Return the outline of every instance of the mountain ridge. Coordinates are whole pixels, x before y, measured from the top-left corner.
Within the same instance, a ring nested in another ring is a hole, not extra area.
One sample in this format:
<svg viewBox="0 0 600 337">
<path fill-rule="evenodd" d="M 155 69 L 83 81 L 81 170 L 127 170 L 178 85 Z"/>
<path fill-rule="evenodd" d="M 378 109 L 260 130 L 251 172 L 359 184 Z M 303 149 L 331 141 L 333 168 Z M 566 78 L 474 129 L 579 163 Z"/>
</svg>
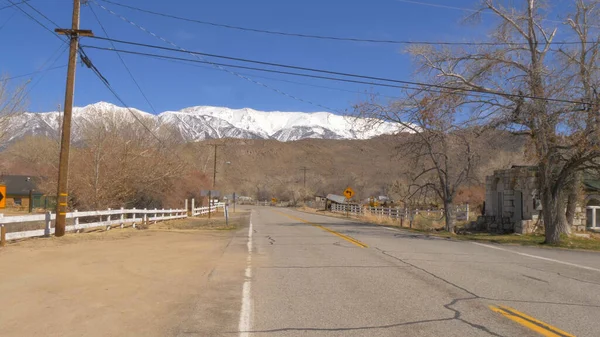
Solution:
<svg viewBox="0 0 600 337">
<path fill-rule="evenodd" d="M 140 119 L 154 122 L 153 127 L 157 128 L 163 125 L 172 125 L 185 141 L 197 141 L 219 138 L 257 139 L 273 139 L 284 142 L 311 138 L 324 139 L 369 139 L 381 135 L 398 133 L 404 131 L 396 124 L 371 119 L 337 115 L 326 112 L 297 112 L 261 111 L 248 108 L 236 109 L 208 106 L 194 106 L 175 111 L 165 111 L 155 115 L 135 108 L 129 109 L 105 102 L 99 102 L 82 107 L 74 107 L 73 112 L 74 141 L 79 137 L 78 128 L 82 123 L 99 119 L 115 121 L 121 123 L 135 123 L 136 119 L 132 112 Z M 9 130 L 11 141 L 30 135 L 40 135 L 49 136 L 58 134 L 60 127 L 60 113 L 55 111 L 49 112 L 26 112 L 12 118 Z"/>
</svg>

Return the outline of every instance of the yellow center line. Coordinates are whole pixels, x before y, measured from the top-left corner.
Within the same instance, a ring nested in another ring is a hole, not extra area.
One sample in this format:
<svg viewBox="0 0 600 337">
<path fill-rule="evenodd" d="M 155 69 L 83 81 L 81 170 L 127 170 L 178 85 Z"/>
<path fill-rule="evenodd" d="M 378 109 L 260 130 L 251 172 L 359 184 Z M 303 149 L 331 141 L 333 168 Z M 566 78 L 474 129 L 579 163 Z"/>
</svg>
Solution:
<svg viewBox="0 0 600 337">
<path fill-rule="evenodd" d="M 368 245 L 365 244 L 351 237 L 330 229 L 321 225 L 316 224 L 298 217 L 291 215 L 278 211 L 272 211 L 288 217 L 292 219 L 300 221 L 321 229 L 339 237 L 358 246 L 362 248 L 368 248 Z"/>
<path fill-rule="evenodd" d="M 508 318 L 518 323 L 527 328 L 547 337 L 575 337 L 575 336 L 551 325 L 536 319 L 512 308 L 504 306 L 488 306 L 493 311 L 499 313 Z"/>
</svg>

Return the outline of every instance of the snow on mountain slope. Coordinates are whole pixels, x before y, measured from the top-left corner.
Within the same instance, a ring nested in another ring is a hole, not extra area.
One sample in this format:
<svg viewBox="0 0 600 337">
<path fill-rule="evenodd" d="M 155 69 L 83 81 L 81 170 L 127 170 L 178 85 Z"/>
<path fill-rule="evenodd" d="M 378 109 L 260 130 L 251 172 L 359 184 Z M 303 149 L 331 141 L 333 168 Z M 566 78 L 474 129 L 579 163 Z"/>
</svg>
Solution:
<svg viewBox="0 0 600 337">
<path fill-rule="evenodd" d="M 267 112 L 250 109 L 232 109 L 221 107 L 199 106 L 183 109 L 179 111 L 168 111 L 154 115 L 135 109 L 128 109 L 104 102 L 100 102 L 83 107 L 73 109 L 73 140 L 79 139 L 82 127 L 87 123 L 97 122 L 104 123 L 128 124 L 137 122 L 132 112 L 149 126 L 155 128 L 165 125 L 169 125 L 175 128 L 185 140 L 190 141 L 219 138 L 274 139 L 285 142 L 309 138 L 336 139 L 365 139 L 384 134 L 393 134 L 402 130 L 395 124 L 378 121 L 341 116 L 325 112 L 308 113 L 296 112 Z M 58 136 L 60 114 L 56 112 L 25 113 L 12 118 L 10 131 L 12 140 L 31 135 Z"/>
</svg>

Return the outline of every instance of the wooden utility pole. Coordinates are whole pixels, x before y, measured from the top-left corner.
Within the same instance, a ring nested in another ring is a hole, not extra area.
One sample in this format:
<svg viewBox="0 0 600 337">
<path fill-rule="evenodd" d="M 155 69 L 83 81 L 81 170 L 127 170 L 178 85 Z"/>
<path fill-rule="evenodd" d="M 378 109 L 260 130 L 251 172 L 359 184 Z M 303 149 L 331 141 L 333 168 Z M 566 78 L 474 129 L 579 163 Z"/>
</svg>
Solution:
<svg viewBox="0 0 600 337">
<path fill-rule="evenodd" d="M 68 202 L 68 179 L 69 157 L 71 134 L 71 124 L 73 103 L 75 80 L 75 76 L 78 48 L 79 36 L 94 36 L 90 30 L 79 30 L 81 0 L 74 0 L 73 4 L 72 25 L 72 29 L 54 29 L 59 34 L 68 36 L 70 40 L 70 45 L 65 97 L 59 164 L 58 180 L 56 214 L 55 229 L 55 235 L 59 237 L 65 234 L 67 208 Z"/>
<path fill-rule="evenodd" d="M 305 190 L 306 188 L 306 173 L 309 169 L 307 167 L 303 166 L 303 167 L 299 169 L 303 171 L 303 186 Z"/>
<path fill-rule="evenodd" d="M 208 217 L 210 220 L 211 216 L 211 212 L 212 196 L 211 198 L 212 193 L 212 189 L 213 189 L 215 188 L 216 184 L 217 162 L 217 148 L 223 145 L 217 144 L 211 144 L 214 148 L 214 159 L 213 178 L 213 182 L 212 187 L 209 191 L 208 195 L 209 199 L 209 208 Z"/>
</svg>

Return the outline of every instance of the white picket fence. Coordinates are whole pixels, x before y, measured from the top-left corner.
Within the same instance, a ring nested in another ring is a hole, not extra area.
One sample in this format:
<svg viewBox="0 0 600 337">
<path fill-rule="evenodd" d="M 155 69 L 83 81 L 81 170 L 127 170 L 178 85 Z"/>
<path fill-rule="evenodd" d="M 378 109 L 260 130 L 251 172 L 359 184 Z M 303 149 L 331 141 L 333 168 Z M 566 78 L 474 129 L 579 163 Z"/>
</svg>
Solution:
<svg viewBox="0 0 600 337">
<path fill-rule="evenodd" d="M 205 214 L 218 212 L 220 208 L 223 211 L 225 207 L 225 203 L 216 203 L 210 206 L 198 207 L 197 209 L 195 206 L 195 201 L 196 200 L 192 199 L 192 216 L 201 216 Z"/>
<path fill-rule="evenodd" d="M 75 211 L 67 213 L 66 218 L 73 219 L 73 225 L 66 225 L 66 231 L 74 231 L 91 228 L 104 227 L 108 230 L 113 226 L 119 226 L 122 228 L 126 225 L 130 225 L 135 228 L 137 224 L 187 218 L 188 216 L 188 203 L 186 199 L 184 209 L 113 209 L 98 211 L 89 211 L 81 212 Z M 56 231 L 52 226 L 52 221 L 56 218 L 55 214 L 48 212 L 44 214 L 17 216 L 5 216 L 0 213 L 0 226 L 5 227 L 6 233 L 5 240 L 13 240 L 34 237 L 50 236 Z M 10 229 L 16 224 L 31 223 L 34 222 L 43 222 L 43 229 L 39 229 L 22 231 L 14 231 Z M 192 198 L 192 205 L 191 212 L 192 216 L 201 216 L 209 212 L 209 206 L 196 208 Z M 215 212 L 224 209 L 226 203 L 217 203 L 211 206 L 210 211 Z M 89 222 L 90 218 L 97 221 Z"/>
<path fill-rule="evenodd" d="M 153 222 L 185 218 L 187 217 L 187 211 L 184 209 L 155 209 L 151 210 L 145 209 L 122 209 L 80 212 L 76 211 L 67 213 L 66 219 L 74 219 L 73 224 L 66 226 L 66 231 L 73 231 L 90 228 L 101 227 L 109 228 L 114 225 L 118 225 L 122 228 L 126 224 L 131 224 L 135 227 L 136 224 L 149 221 Z M 56 219 L 56 215 L 48 212 L 46 214 L 4 217 L 0 213 L 0 224 L 7 228 L 6 240 L 12 240 L 33 237 L 48 236 L 54 233 L 55 230 L 51 226 L 52 221 Z M 41 222 L 44 221 L 44 229 L 15 232 L 10 231 L 11 224 L 34 222 Z M 81 218 L 96 218 L 100 221 L 79 223 Z"/>
<path fill-rule="evenodd" d="M 416 215 L 419 215 L 433 217 L 443 217 L 443 210 L 420 210 L 416 209 L 409 212 L 407 209 L 397 208 L 368 207 L 364 207 L 360 205 L 346 204 L 331 204 L 331 211 L 335 213 L 342 213 L 356 216 L 368 214 L 395 219 L 407 219 Z M 462 221 L 468 221 L 469 205 L 458 206 L 455 212 L 457 220 Z"/>
</svg>

